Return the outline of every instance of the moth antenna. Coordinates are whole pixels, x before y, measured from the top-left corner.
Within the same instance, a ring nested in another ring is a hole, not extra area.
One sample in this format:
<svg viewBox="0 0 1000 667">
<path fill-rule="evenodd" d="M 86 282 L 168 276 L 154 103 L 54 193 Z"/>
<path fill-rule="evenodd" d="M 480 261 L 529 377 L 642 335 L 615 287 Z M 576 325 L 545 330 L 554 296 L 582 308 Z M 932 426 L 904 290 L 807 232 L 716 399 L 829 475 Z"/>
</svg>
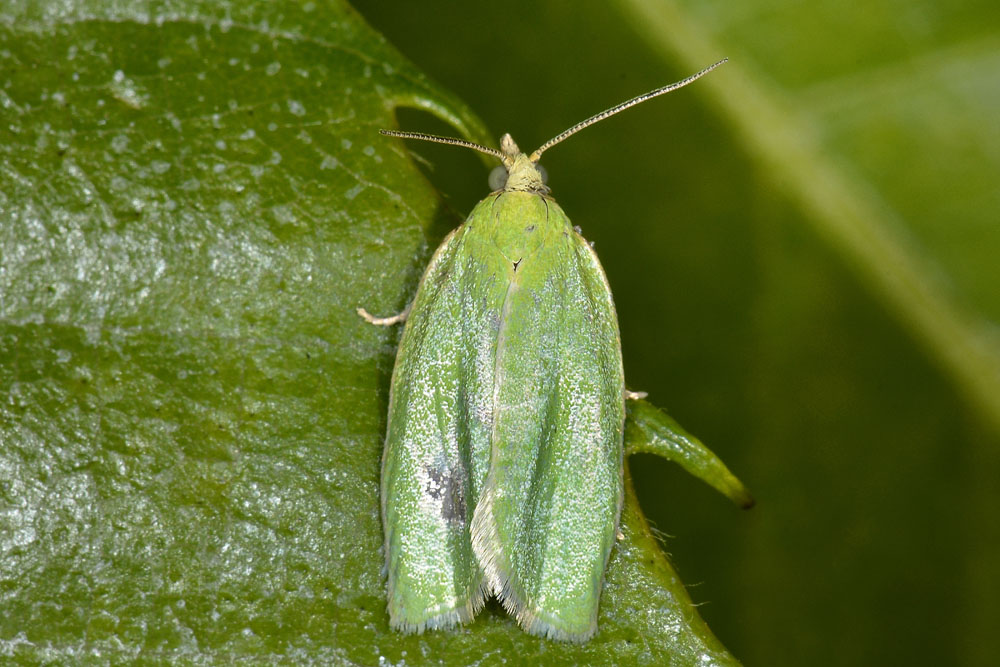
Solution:
<svg viewBox="0 0 1000 667">
<path fill-rule="evenodd" d="M 537 163 L 542 153 L 549 148 L 585 128 L 631 107 L 663 94 L 673 91 L 695 81 L 729 60 L 725 58 L 680 81 L 667 85 L 631 99 L 597 114 L 573 126 L 545 143 L 531 154 L 530 161 Z"/>
<path fill-rule="evenodd" d="M 502 161 L 506 161 L 504 155 L 498 150 L 487 147 L 471 142 L 456 138 L 438 136 L 422 133 L 379 129 L 381 135 L 403 138 L 406 139 L 415 139 L 470 148 L 489 155 L 497 157 Z"/>
</svg>

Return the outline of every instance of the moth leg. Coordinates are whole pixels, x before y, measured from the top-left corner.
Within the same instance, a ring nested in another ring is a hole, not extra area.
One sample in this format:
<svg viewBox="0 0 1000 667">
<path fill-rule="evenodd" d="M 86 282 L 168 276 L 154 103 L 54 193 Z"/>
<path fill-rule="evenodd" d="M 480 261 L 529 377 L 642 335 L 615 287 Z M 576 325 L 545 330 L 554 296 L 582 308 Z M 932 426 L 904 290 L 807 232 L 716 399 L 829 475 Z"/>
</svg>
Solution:
<svg viewBox="0 0 1000 667">
<path fill-rule="evenodd" d="M 648 392 L 642 391 L 632 391 L 626 388 L 625 391 L 625 398 L 628 400 L 639 400 L 644 399 L 648 396 Z"/>
<path fill-rule="evenodd" d="M 357 313 L 370 324 L 382 326 L 390 326 L 406 320 L 409 315 L 412 305 L 412 301 L 403 311 L 395 315 L 387 317 L 376 317 L 369 313 L 365 308 L 361 307 L 356 309 Z"/>
</svg>

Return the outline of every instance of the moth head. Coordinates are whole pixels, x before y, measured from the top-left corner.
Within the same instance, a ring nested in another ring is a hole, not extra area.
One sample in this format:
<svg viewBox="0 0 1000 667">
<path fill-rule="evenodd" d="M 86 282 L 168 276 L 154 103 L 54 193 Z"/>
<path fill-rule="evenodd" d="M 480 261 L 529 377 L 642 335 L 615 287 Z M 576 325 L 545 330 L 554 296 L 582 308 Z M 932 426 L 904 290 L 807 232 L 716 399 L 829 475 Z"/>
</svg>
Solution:
<svg viewBox="0 0 1000 667">
<path fill-rule="evenodd" d="M 489 186 L 492 191 L 520 191 L 546 193 L 550 190 L 546 185 L 547 174 L 542 166 L 521 151 L 509 133 L 502 136 L 500 143 L 503 163 L 492 170 L 489 177 Z"/>
</svg>

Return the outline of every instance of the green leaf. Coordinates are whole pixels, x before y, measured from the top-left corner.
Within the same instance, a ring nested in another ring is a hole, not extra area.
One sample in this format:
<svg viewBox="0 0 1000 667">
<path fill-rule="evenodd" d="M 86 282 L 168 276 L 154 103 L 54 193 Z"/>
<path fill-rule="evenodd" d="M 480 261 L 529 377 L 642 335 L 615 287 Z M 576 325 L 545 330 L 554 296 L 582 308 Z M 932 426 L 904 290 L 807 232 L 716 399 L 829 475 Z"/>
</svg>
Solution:
<svg viewBox="0 0 1000 667">
<path fill-rule="evenodd" d="M 677 462 L 683 469 L 711 486 L 742 508 L 749 509 L 754 505 L 754 500 L 740 480 L 725 466 L 723 462 L 698 439 L 685 431 L 673 418 L 641 399 L 629 401 L 625 437 L 627 455 L 642 453 L 654 454 L 667 460 Z"/>
<path fill-rule="evenodd" d="M 471 141 L 491 142 L 479 121 L 456 99 L 430 83 L 349 8 L 339 3 L 127 4 L 94 1 L 75 5 L 11 3 L 0 12 L 0 396 L 0 656 L 33 661 L 125 660 L 139 657 L 172 661 L 414 662 L 425 658 L 472 665 L 504 655 L 581 663 L 736 664 L 706 626 L 648 530 L 629 483 L 620 544 L 608 569 L 598 637 L 583 647 L 547 642 L 525 634 L 500 609 L 491 609 L 460 631 L 404 637 L 387 629 L 378 494 L 379 463 L 396 332 L 369 326 L 354 311 L 359 305 L 379 313 L 394 313 L 409 301 L 437 230 L 457 223 L 398 141 L 381 138 L 376 129 L 394 126 L 393 110 L 407 105 L 429 111 Z"/>
</svg>

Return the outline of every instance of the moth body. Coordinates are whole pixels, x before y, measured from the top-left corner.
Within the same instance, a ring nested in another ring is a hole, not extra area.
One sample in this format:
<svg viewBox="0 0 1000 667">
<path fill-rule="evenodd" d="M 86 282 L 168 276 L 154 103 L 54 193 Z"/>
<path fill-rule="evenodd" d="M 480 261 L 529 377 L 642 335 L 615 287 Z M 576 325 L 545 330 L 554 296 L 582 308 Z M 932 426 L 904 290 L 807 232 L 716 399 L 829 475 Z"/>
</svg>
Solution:
<svg viewBox="0 0 1000 667">
<path fill-rule="evenodd" d="M 629 101 L 574 126 L 527 155 L 505 134 L 499 151 L 462 140 L 386 130 L 383 134 L 467 146 L 498 157 L 503 164 L 489 179 L 495 188 L 439 246 L 421 279 L 400 342 L 390 388 L 388 424 L 382 464 L 381 491 L 390 625 L 403 633 L 450 627 L 471 620 L 489 597 L 495 596 L 526 631 L 549 638 L 582 642 L 594 635 L 604 574 L 617 533 L 623 498 L 623 438 L 626 396 L 617 319 L 609 285 L 596 255 L 549 193 L 538 161 L 543 151 L 581 129 L 625 108 L 691 82 L 719 64 L 694 76 Z"/>
<path fill-rule="evenodd" d="M 464 223 L 442 243 L 422 279 L 400 345 L 391 387 L 389 423 L 383 462 L 382 488 L 391 624 L 399 630 L 415 631 L 469 621 L 490 595 L 496 596 L 526 630 L 543 636 L 582 641 L 593 635 L 604 569 L 613 544 L 622 502 L 622 438 L 624 414 L 624 385 L 617 323 L 610 291 L 596 256 L 551 197 L 527 155 L 513 156 L 506 187 L 483 200 Z"/>
</svg>

